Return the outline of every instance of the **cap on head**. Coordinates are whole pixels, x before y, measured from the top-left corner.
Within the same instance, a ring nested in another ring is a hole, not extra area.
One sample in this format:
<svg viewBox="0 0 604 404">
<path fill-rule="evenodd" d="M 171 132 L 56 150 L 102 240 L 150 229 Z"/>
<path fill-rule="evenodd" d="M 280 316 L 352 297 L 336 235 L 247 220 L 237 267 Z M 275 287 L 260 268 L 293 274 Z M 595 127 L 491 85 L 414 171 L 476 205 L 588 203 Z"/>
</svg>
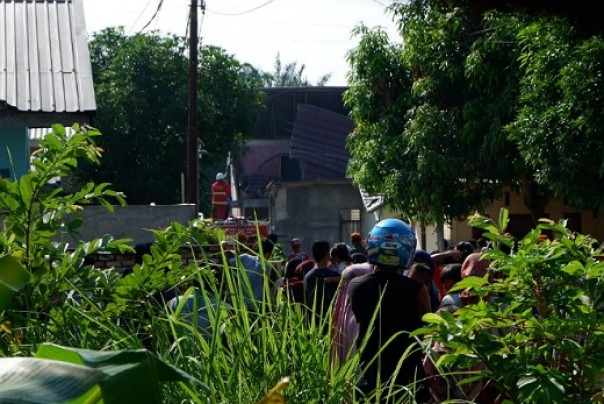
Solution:
<svg viewBox="0 0 604 404">
<path fill-rule="evenodd" d="M 361 234 L 357 232 L 353 232 L 351 235 L 351 239 L 357 241 L 361 241 L 362 239 L 362 238 Z"/>
<path fill-rule="evenodd" d="M 216 174 L 216 180 L 223 180 L 225 177 L 224 173 L 220 172 Z"/>
<path fill-rule="evenodd" d="M 291 246 L 293 247 L 297 247 L 301 246 L 301 240 L 298 238 L 293 238 L 290 242 Z"/>
<path fill-rule="evenodd" d="M 412 261 L 416 250 L 417 241 L 414 233 L 407 223 L 397 219 L 386 219 L 376 224 L 367 236 L 367 257 L 369 263 L 383 266 L 407 268 Z"/>
</svg>

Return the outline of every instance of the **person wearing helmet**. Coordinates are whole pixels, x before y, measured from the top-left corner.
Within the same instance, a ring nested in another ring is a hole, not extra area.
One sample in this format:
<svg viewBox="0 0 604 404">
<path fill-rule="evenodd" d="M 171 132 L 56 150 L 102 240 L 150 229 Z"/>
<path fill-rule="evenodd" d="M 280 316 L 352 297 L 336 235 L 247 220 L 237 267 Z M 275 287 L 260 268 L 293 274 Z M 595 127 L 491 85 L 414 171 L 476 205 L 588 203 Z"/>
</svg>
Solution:
<svg viewBox="0 0 604 404">
<path fill-rule="evenodd" d="M 225 175 L 220 172 L 216 174 L 216 181 L 211 186 L 211 194 L 212 210 L 211 217 L 215 220 L 225 220 L 228 216 L 228 206 L 231 195 L 230 185 L 225 180 Z"/>
<path fill-rule="evenodd" d="M 395 219 L 387 219 L 377 223 L 368 235 L 366 245 L 368 262 L 373 265 L 373 273 L 350 280 L 349 293 L 352 311 L 359 324 L 359 335 L 357 342 L 360 348 L 367 338 L 367 343 L 361 354 L 361 360 L 365 367 L 364 382 L 360 387 L 366 393 L 370 393 L 383 383 L 388 383 L 393 376 L 396 386 L 407 386 L 415 383 L 416 391 L 415 401 L 424 402 L 429 401 L 429 392 L 423 380 L 425 375 L 422 364 L 422 353 L 418 346 L 411 348 L 411 353 L 405 356 L 405 351 L 416 341 L 408 334 L 422 325 L 422 316 L 431 311 L 428 291 L 423 284 L 404 275 L 402 271 L 409 266 L 415 254 L 417 242 L 414 232 L 405 222 Z M 389 397 L 390 403 L 412 397 Z M 397 367 L 404 356 L 404 360 L 397 372 Z"/>
</svg>

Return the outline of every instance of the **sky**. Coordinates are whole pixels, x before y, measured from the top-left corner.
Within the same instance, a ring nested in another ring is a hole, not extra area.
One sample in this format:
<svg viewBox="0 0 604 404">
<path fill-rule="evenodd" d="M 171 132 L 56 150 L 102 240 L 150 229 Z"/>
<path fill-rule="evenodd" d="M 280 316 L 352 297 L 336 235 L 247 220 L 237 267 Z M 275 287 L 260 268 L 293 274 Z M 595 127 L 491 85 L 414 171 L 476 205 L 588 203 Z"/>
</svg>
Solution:
<svg viewBox="0 0 604 404">
<path fill-rule="evenodd" d="M 273 72 L 277 53 L 283 65 L 296 62 L 298 66 L 305 65 L 304 75 L 312 85 L 327 73 L 331 75 L 328 86 L 345 86 L 348 69 L 346 53 L 357 46 L 358 38 L 352 38 L 352 29 L 361 23 L 369 27 L 383 27 L 394 42 L 399 39 L 391 14 L 386 11 L 386 7 L 392 0 L 207 0 L 205 15 L 199 13 L 200 39 L 205 44 L 219 46 L 242 63 L 248 63 L 264 71 Z M 182 36 L 186 35 L 190 0 L 163 0 L 162 6 L 155 19 L 152 18 L 162 0 L 83 0 L 87 30 L 89 35 L 108 27 L 124 26 L 126 34 L 136 34 L 152 19 L 151 23 L 145 30 L 159 30 L 164 33 L 176 34 Z"/>
</svg>

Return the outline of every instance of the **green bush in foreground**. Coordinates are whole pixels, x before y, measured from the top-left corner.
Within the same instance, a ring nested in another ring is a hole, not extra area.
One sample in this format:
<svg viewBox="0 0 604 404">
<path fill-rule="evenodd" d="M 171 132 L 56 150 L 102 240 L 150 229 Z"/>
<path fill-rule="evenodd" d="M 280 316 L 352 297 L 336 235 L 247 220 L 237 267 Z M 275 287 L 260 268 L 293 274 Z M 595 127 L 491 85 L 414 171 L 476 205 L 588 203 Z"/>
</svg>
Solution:
<svg viewBox="0 0 604 404">
<path fill-rule="evenodd" d="M 501 398 L 512 402 L 537 403 L 574 401 L 584 403 L 602 400 L 604 367 L 604 323 L 603 319 L 604 269 L 603 255 L 596 242 L 589 237 L 573 233 L 566 228 L 564 221 L 556 223 L 543 219 L 538 227 L 516 243 L 504 233 L 508 220 L 508 211 L 502 210 L 497 224 L 477 215 L 470 218 L 470 224 L 485 231 L 485 236 L 499 246 L 485 253 L 484 257 L 490 261 L 490 273 L 483 278 L 468 277 L 455 286 L 455 290 L 466 290 L 472 296 L 481 298 L 476 304 L 467 305 L 455 313 L 430 314 L 424 318 L 430 325 L 419 331 L 445 347 L 446 352 L 437 359 L 442 374 L 463 372 L 462 379 L 469 383 L 484 378 L 495 384 Z M 542 239 L 541 234 L 549 234 L 549 239 Z"/>
</svg>

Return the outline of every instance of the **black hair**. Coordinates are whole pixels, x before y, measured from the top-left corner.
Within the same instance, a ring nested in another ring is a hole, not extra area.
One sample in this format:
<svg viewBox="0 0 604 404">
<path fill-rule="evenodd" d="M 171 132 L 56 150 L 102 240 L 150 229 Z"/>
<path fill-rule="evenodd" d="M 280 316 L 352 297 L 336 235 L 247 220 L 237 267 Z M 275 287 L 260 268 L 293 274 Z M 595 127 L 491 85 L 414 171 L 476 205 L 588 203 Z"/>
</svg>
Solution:
<svg viewBox="0 0 604 404">
<path fill-rule="evenodd" d="M 422 283 L 424 283 L 432 280 L 433 272 L 429 265 L 423 262 L 416 262 L 411 265 L 408 276 L 412 278 L 417 274 L 422 279 Z"/>
<path fill-rule="evenodd" d="M 262 249 L 262 253 L 265 254 L 271 254 L 274 248 L 274 242 L 269 239 L 262 239 L 261 243 Z"/>
<path fill-rule="evenodd" d="M 311 252 L 313 259 L 317 262 L 323 259 L 330 254 L 330 243 L 324 240 L 314 241 L 311 248 Z"/>
<path fill-rule="evenodd" d="M 351 262 L 355 264 L 368 262 L 367 261 L 367 258 L 365 254 L 359 253 L 353 253 L 351 256 Z"/>
<path fill-rule="evenodd" d="M 278 235 L 274 233 L 272 233 L 268 235 L 267 238 L 273 242 L 273 243 L 277 243 L 278 241 Z"/>
<path fill-rule="evenodd" d="M 286 263 L 285 270 L 285 278 L 292 278 L 296 277 L 296 269 L 298 265 L 302 263 L 302 259 L 298 258 L 293 258 Z"/>
<path fill-rule="evenodd" d="M 434 271 L 434 263 L 433 259 L 429 253 L 422 249 L 416 249 L 412 263 L 422 263 L 427 265 L 432 272 Z"/>
<path fill-rule="evenodd" d="M 469 255 L 473 253 L 475 249 L 470 242 L 466 241 L 461 241 L 456 245 L 455 249 L 460 252 L 461 257 L 462 261 Z"/>
<path fill-rule="evenodd" d="M 272 253 L 272 252 L 274 248 L 274 244 L 271 240 L 267 239 L 261 239 L 260 244 L 257 242 L 255 242 L 252 247 L 252 250 L 258 254 L 262 251 L 262 254 Z M 260 249 L 261 246 L 261 251 Z"/>
<path fill-rule="evenodd" d="M 351 260 L 350 253 L 345 243 L 341 242 L 340 243 L 336 243 L 330 251 L 330 257 L 333 259 L 338 259 L 341 261 L 350 262 Z"/>
<path fill-rule="evenodd" d="M 443 267 L 441 271 L 440 278 L 441 283 L 448 279 L 453 279 L 457 282 L 461 281 L 462 278 L 461 273 L 462 264 L 456 263 L 452 263 L 454 264 L 449 264 Z"/>
</svg>

